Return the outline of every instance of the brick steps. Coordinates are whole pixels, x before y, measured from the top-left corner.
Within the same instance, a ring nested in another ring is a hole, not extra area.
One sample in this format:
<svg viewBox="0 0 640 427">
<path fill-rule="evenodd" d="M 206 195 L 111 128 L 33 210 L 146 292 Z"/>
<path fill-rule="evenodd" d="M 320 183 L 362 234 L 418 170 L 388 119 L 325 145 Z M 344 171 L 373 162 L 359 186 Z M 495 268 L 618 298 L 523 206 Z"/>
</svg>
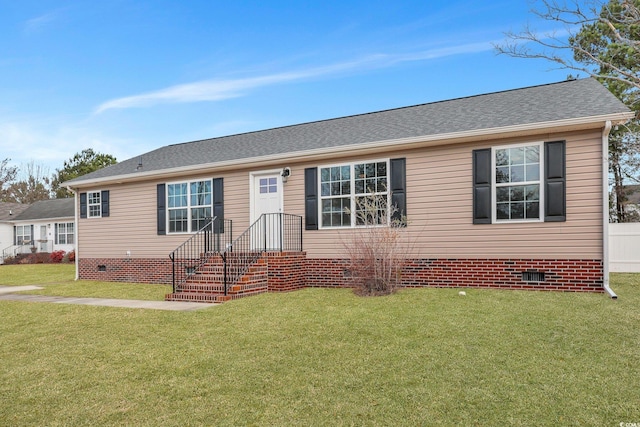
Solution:
<svg viewBox="0 0 640 427">
<path fill-rule="evenodd" d="M 194 293 L 224 293 L 224 286 L 221 282 L 199 283 L 194 283 L 188 282 L 179 286 L 175 289 L 179 292 Z"/>
<path fill-rule="evenodd" d="M 186 283 L 193 284 L 203 284 L 203 285 L 215 283 L 223 283 L 224 279 L 224 274 L 204 274 L 196 273 L 196 274 L 189 276 Z"/>
<path fill-rule="evenodd" d="M 186 292 L 178 292 L 165 295 L 165 301 L 184 301 L 191 302 L 214 303 L 222 303 L 232 299 L 232 297 L 228 295 L 226 296 L 223 294 L 200 293 Z"/>
<path fill-rule="evenodd" d="M 226 295 L 224 295 L 224 274 L 222 261 L 218 258 L 214 258 L 200 268 L 196 273 L 189 276 L 185 282 L 177 287 L 176 292 L 165 295 L 165 300 L 172 301 L 185 301 L 209 303 L 220 303 L 234 299 L 268 292 L 268 271 L 266 262 L 262 259 L 257 260 L 240 279 L 238 283 L 231 286 Z"/>
</svg>

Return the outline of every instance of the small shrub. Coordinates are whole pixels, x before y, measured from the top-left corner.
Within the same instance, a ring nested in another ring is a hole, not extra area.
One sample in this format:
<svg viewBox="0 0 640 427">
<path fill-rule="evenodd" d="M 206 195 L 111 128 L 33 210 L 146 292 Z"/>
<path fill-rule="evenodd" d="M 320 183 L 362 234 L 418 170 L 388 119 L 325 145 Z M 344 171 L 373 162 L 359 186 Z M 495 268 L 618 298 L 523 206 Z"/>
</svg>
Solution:
<svg viewBox="0 0 640 427">
<path fill-rule="evenodd" d="M 65 255 L 65 251 L 61 250 L 57 250 L 59 251 L 55 251 L 50 254 L 50 258 L 51 262 L 56 263 L 61 263 Z"/>
<path fill-rule="evenodd" d="M 406 218 L 395 219 L 397 210 L 395 206 L 387 206 L 386 198 L 378 196 L 367 196 L 359 198 L 357 202 L 357 211 L 351 214 L 356 215 L 356 222 L 360 227 L 352 231 L 347 239 L 343 241 L 349 260 L 349 269 L 351 280 L 356 292 L 361 295 L 386 295 L 394 292 L 396 288 L 402 284 L 402 269 L 410 252 L 410 248 L 403 228 L 406 224 Z"/>
<path fill-rule="evenodd" d="M 7 256 L 9 257 L 5 257 L 3 262 L 5 265 L 9 265 L 16 264 L 16 260 L 15 257 L 11 256 Z"/>
<path fill-rule="evenodd" d="M 46 252 L 39 252 L 41 253 L 32 254 L 32 259 L 33 263 L 39 264 L 43 264 L 51 262 L 50 261 L 50 254 Z"/>
<path fill-rule="evenodd" d="M 17 264 L 44 264 L 49 258 L 49 254 L 44 253 L 40 254 L 22 254 L 16 257 Z"/>
<path fill-rule="evenodd" d="M 75 262 L 75 250 L 71 250 L 73 251 L 69 251 L 66 256 L 67 256 L 68 262 L 72 263 Z"/>
</svg>

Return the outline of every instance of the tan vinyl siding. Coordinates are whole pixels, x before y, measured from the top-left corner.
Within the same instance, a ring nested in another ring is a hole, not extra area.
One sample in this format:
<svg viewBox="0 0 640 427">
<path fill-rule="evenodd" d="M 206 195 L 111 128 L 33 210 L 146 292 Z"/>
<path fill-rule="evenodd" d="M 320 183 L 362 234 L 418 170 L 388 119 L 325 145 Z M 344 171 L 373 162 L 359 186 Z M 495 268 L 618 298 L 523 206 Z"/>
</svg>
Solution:
<svg viewBox="0 0 640 427">
<path fill-rule="evenodd" d="M 407 206 L 409 226 L 406 230 L 412 251 L 412 256 L 423 258 L 537 258 L 600 259 L 602 255 L 601 156 L 601 132 L 591 132 L 572 135 L 556 135 L 544 137 L 546 141 L 567 139 L 567 222 L 493 224 L 473 225 L 472 218 L 471 153 L 473 149 L 486 148 L 498 145 L 540 141 L 540 138 L 520 138 L 505 141 L 446 146 L 392 153 L 389 157 L 407 157 Z M 320 230 L 304 232 L 304 245 L 310 257 L 334 257 L 343 250 L 340 233 L 333 230 Z"/>
<path fill-rule="evenodd" d="M 98 190 L 110 190 L 110 216 L 105 218 L 88 218 L 79 220 L 79 256 L 86 258 L 123 258 L 129 250 L 134 258 L 168 258 L 170 252 L 190 238 L 191 233 L 181 233 L 162 235 L 157 235 L 157 185 L 165 181 L 152 181 L 147 182 L 118 186 L 102 187 Z M 246 196 L 249 191 L 249 182 L 248 175 L 239 172 L 212 176 L 194 175 L 181 180 L 171 179 L 166 182 L 192 181 L 202 179 L 224 177 L 224 192 L 225 216 L 232 220 L 235 233 L 247 227 L 249 219 L 249 203 Z"/>
<path fill-rule="evenodd" d="M 413 247 L 412 256 L 423 258 L 497 258 L 600 259 L 602 254 L 601 157 L 601 134 L 598 130 L 579 133 L 472 143 L 423 148 L 357 157 L 302 163 L 283 162 L 278 167 L 291 167 L 292 173 L 284 187 L 284 208 L 286 213 L 304 216 L 304 168 L 324 165 L 402 157 L 406 158 L 407 205 L 409 225 L 405 232 Z M 497 145 L 556 140 L 567 139 L 567 222 L 494 224 L 476 225 L 472 224 L 472 150 Z M 190 233 L 158 236 L 156 230 L 156 187 L 160 180 L 144 182 L 86 189 L 81 191 L 110 190 L 110 218 L 80 219 L 78 230 L 79 256 L 85 258 L 124 258 L 128 250 L 134 258 L 162 258 L 190 237 Z M 250 173 L 261 171 L 255 168 L 209 175 L 195 174 L 179 179 L 171 178 L 165 182 L 189 181 L 201 178 L 224 178 L 225 218 L 233 220 L 234 238 L 249 226 L 250 210 Z M 350 229 L 303 231 L 303 246 L 309 257 L 340 257 L 343 252 L 342 237 Z"/>
</svg>

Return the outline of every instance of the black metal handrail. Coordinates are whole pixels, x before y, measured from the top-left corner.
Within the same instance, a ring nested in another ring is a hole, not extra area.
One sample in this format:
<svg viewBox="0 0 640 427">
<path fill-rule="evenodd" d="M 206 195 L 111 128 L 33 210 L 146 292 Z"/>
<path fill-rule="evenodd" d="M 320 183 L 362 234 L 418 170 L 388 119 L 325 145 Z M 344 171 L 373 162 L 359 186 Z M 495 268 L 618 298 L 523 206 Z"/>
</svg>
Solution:
<svg viewBox="0 0 640 427">
<path fill-rule="evenodd" d="M 215 217 L 208 221 L 205 225 L 186 241 L 172 252 L 168 255 L 172 261 L 172 280 L 173 292 L 176 292 L 177 287 L 185 282 L 189 276 L 196 273 L 209 260 L 229 247 L 232 241 L 232 220 L 221 220 Z"/>
<path fill-rule="evenodd" d="M 272 251 L 284 252 L 289 251 L 302 251 L 302 216 L 280 213 L 263 214 L 227 248 L 220 252 L 224 266 L 224 284 L 225 296 L 232 285 L 237 283 L 240 279 L 249 269 L 252 264 L 256 262 L 263 252 Z"/>
</svg>

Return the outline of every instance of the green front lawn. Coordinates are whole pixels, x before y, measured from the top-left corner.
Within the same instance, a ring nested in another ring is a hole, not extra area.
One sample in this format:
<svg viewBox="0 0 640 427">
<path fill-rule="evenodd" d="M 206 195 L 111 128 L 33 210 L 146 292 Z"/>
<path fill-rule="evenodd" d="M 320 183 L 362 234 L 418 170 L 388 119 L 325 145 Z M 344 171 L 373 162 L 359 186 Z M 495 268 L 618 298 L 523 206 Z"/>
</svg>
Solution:
<svg viewBox="0 0 640 427">
<path fill-rule="evenodd" d="M 27 264 L 23 265 L 12 265 L 0 266 L 0 285 L 40 285 L 44 289 L 21 292 L 29 294 L 76 297 L 109 298 L 147 300 L 164 300 L 165 295 L 171 292 L 171 286 L 154 284 L 141 284 L 106 282 L 82 280 L 75 281 L 75 266 L 71 264 Z"/>
<path fill-rule="evenodd" d="M 420 425 L 593 425 L 612 426 L 640 421 L 640 275 L 615 275 L 612 285 L 620 297 L 616 302 L 601 294 L 468 290 L 466 298 L 458 295 L 458 289 L 411 289 L 386 297 L 356 297 L 350 290 L 314 289 L 250 297 L 200 311 L 178 312 L 0 301 L 0 397 L 0 425 Z"/>
<path fill-rule="evenodd" d="M 19 264 L 17 265 L 0 265 L 0 285 L 42 285 L 72 281 L 75 276 L 75 264 Z"/>
</svg>

